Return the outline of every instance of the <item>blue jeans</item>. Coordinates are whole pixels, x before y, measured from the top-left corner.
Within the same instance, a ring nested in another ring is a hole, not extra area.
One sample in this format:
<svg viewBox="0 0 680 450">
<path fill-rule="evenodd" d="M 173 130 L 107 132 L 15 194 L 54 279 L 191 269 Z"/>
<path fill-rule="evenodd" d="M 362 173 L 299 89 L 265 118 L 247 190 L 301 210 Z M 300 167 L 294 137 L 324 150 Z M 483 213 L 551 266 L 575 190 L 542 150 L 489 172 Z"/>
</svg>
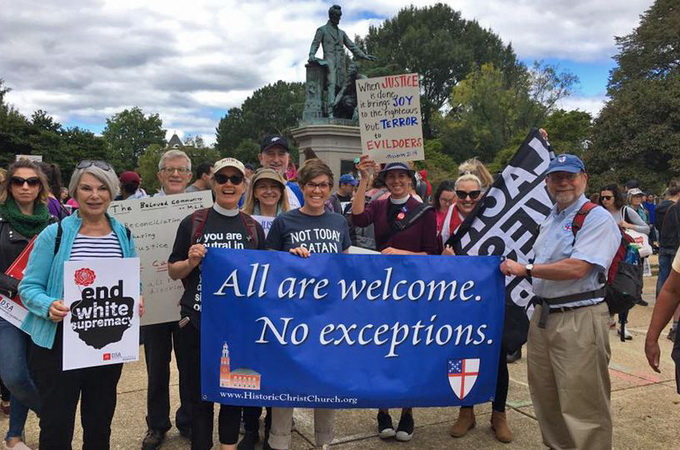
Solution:
<svg viewBox="0 0 680 450">
<path fill-rule="evenodd" d="M 658 259 L 659 269 L 656 287 L 656 296 L 658 296 L 665 282 L 669 276 L 671 271 L 672 263 L 675 256 L 674 252 L 672 253 L 662 248 L 659 252 Z"/>
<path fill-rule="evenodd" d="M 29 408 L 37 412 L 40 404 L 37 389 L 30 375 L 27 360 L 27 352 L 29 336 L 19 329 L 0 317 L 0 375 L 11 394 L 11 402 L 9 428 L 6 439 L 22 436 Z"/>
</svg>

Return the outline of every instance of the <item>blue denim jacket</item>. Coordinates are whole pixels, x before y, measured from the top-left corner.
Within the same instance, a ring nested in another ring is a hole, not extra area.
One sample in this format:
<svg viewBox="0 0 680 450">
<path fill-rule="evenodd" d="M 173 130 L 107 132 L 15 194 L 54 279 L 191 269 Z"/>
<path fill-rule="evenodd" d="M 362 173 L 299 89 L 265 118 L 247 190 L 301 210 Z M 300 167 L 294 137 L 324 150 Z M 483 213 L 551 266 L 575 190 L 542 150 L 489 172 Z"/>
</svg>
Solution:
<svg viewBox="0 0 680 450">
<path fill-rule="evenodd" d="M 44 229 L 38 236 L 35 242 L 22 280 L 19 287 L 20 296 L 29 313 L 23 323 L 21 329 L 29 334 L 36 345 L 46 348 L 51 349 L 53 345 L 56 332 L 57 324 L 48 318 L 49 308 L 53 301 L 63 298 L 64 262 L 69 260 L 74 241 L 82 225 L 82 221 L 77 213 L 62 219 L 62 234 L 60 246 L 56 256 L 54 250 L 58 224 L 53 224 Z M 118 238 L 124 257 L 136 257 L 136 251 L 133 238 L 128 236 L 124 225 L 107 215 L 113 230 Z"/>
</svg>

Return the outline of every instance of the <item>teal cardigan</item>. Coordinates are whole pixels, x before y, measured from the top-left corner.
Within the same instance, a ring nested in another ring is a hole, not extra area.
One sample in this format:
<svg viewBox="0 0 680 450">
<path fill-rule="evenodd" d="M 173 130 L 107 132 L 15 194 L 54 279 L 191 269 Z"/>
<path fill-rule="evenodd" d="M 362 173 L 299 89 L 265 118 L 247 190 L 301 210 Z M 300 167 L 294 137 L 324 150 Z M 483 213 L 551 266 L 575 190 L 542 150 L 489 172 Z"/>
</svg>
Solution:
<svg viewBox="0 0 680 450">
<path fill-rule="evenodd" d="M 82 225 L 82 221 L 77 213 L 62 219 L 62 234 L 60 246 L 56 256 L 54 252 L 58 224 L 53 224 L 44 229 L 36 239 L 22 280 L 19 287 L 19 293 L 22 301 L 29 312 L 22 324 L 21 329 L 29 334 L 36 345 L 46 348 L 51 349 L 53 345 L 56 332 L 57 324 L 48 318 L 48 311 L 53 301 L 63 299 L 64 263 L 69 260 L 74 241 Z M 118 239 L 124 257 L 136 257 L 136 251 L 133 238 L 128 236 L 124 225 L 107 215 L 112 228 Z"/>
</svg>

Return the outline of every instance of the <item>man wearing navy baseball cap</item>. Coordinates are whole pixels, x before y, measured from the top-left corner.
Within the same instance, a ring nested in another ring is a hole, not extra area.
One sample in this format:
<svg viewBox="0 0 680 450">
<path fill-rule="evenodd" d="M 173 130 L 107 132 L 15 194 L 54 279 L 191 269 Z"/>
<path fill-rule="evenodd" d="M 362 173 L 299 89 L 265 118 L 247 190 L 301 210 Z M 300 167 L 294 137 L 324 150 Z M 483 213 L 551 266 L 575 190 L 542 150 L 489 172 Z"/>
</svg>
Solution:
<svg viewBox="0 0 680 450">
<path fill-rule="evenodd" d="M 612 422 L 610 408 L 610 380 L 608 370 L 610 351 L 608 332 L 608 307 L 604 300 L 606 275 L 620 243 L 621 235 L 616 223 L 608 211 L 589 202 L 585 195 L 588 179 L 584 162 L 575 155 L 561 154 L 551 161 L 546 172 L 547 190 L 556 203 L 541 226 L 534 245 L 535 260 L 528 264 L 507 259 L 501 265 L 501 271 L 506 275 L 530 278 L 537 301 L 536 309 L 532 317 L 528 338 L 528 377 L 531 396 L 545 445 L 551 448 L 597 448 L 608 449 L 612 447 Z M 574 231 L 574 219 L 578 213 L 586 215 L 581 228 Z"/>
<path fill-rule="evenodd" d="M 260 146 L 259 161 L 262 167 L 272 169 L 276 171 L 285 178 L 285 174 L 290 161 L 290 152 L 288 140 L 284 137 L 279 135 L 267 135 L 260 142 Z M 291 209 L 296 209 L 302 206 L 304 202 L 302 192 L 297 184 L 287 180 L 286 191 Z"/>
</svg>

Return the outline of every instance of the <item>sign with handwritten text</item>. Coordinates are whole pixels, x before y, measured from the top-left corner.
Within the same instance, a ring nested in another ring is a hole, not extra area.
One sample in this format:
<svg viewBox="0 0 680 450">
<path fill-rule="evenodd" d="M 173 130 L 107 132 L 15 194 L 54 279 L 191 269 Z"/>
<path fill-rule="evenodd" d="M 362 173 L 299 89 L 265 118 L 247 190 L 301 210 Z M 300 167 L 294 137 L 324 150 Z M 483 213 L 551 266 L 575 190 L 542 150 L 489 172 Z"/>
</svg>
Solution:
<svg viewBox="0 0 680 450">
<path fill-rule="evenodd" d="M 171 280 L 167 272 L 167 260 L 171 254 L 179 222 L 195 210 L 208 207 L 213 204 L 211 191 L 207 190 L 192 193 L 112 202 L 108 212 L 132 231 L 141 265 L 142 294 L 145 301 L 145 313 L 140 324 L 148 325 L 179 320 L 179 301 L 184 290 L 180 280 Z"/>
<path fill-rule="evenodd" d="M 419 74 L 405 74 L 357 80 L 357 97 L 359 113 L 359 122 L 363 152 L 369 155 L 377 162 L 416 161 L 425 159 L 420 105 L 419 82 Z"/>
</svg>

